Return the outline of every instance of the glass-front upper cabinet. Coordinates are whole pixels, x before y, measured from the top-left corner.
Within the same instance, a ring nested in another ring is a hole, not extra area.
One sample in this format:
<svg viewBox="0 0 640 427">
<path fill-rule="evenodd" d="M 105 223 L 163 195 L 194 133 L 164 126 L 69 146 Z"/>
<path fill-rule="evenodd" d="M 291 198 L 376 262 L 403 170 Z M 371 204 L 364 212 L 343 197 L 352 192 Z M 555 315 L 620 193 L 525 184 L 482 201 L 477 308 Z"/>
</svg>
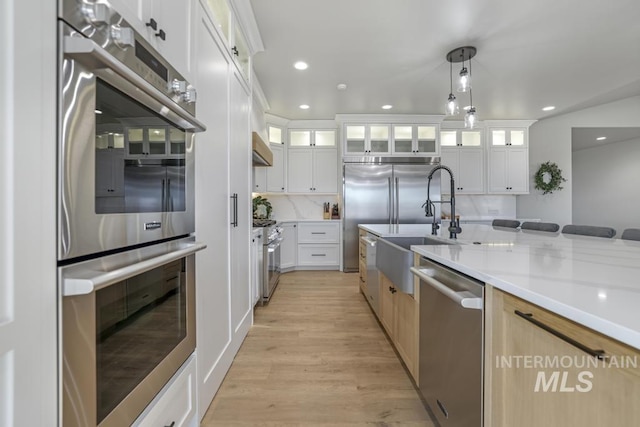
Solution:
<svg viewBox="0 0 640 427">
<path fill-rule="evenodd" d="M 392 154 L 438 154 L 437 132 L 438 130 L 436 125 L 393 125 Z"/>
<path fill-rule="evenodd" d="M 442 130 L 440 133 L 440 147 L 473 147 L 478 148 L 482 147 L 482 130 Z"/>
<path fill-rule="evenodd" d="M 527 133 L 527 129 L 515 129 L 491 129 L 490 134 L 491 146 L 526 146 L 527 144 L 526 137 Z"/>
<path fill-rule="evenodd" d="M 289 130 L 289 146 L 293 148 L 315 147 L 320 148 L 335 148 L 336 144 L 336 131 L 332 129 L 328 130 Z"/>
<path fill-rule="evenodd" d="M 375 125 L 345 125 L 345 136 L 344 155 L 363 155 L 390 154 L 390 126 L 385 124 L 377 124 Z"/>
<path fill-rule="evenodd" d="M 269 142 L 271 144 L 277 144 L 279 145 L 284 144 L 284 133 L 282 128 L 277 126 L 272 125 L 268 125 L 267 127 Z"/>
</svg>

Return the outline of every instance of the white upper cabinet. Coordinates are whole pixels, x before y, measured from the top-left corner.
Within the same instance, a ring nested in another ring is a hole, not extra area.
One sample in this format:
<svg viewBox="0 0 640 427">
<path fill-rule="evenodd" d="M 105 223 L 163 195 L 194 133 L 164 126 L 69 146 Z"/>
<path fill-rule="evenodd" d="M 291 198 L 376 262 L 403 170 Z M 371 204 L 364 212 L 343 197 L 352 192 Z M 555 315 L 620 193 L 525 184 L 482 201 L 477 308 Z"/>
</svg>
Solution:
<svg viewBox="0 0 640 427">
<path fill-rule="evenodd" d="M 283 128 L 275 125 L 268 124 L 267 126 L 268 136 L 268 140 L 270 144 L 283 145 L 284 143 L 284 135 Z"/>
<path fill-rule="evenodd" d="M 292 193 L 338 193 L 338 157 L 336 143 L 336 133 L 334 129 L 320 129 L 316 130 L 296 129 L 290 129 L 289 133 L 287 153 L 287 192 Z"/>
<path fill-rule="evenodd" d="M 402 125 L 393 125 L 392 154 L 397 155 L 435 155 L 439 153 L 439 149 L 437 139 L 438 125 Z"/>
<path fill-rule="evenodd" d="M 285 166 L 284 145 L 271 145 L 271 149 L 273 156 L 273 164 L 271 167 L 261 168 L 266 170 L 266 184 L 267 192 L 273 192 L 280 193 L 285 192 Z"/>
<path fill-rule="evenodd" d="M 293 129 L 289 131 L 289 148 L 308 148 L 312 147 L 319 148 L 336 148 L 336 132 L 334 129 L 326 130 L 303 130 Z"/>
<path fill-rule="evenodd" d="M 449 129 L 440 131 L 441 157 L 441 164 L 447 166 L 452 169 L 455 179 L 455 190 L 457 194 L 481 194 L 485 192 L 485 167 L 483 137 L 483 131 L 480 129 L 469 130 L 459 129 Z M 442 194 L 450 194 L 451 188 L 448 180 L 442 179 Z"/>
<path fill-rule="evenodd" d="M 345 134 L 344 155 L 378 155 L 391 153 L 390 138 L 390 125 L 378 124 L 374 125 L 354 124 L 352 125 L 346 125 L 344 129 Z"/>
<path fill-rule="evenodd" d="M 488 192 L 494 194 L 527 194 L 529 190 L 529 163 L 528 140 L 528 130 L 533 121 L 486 121 L 486 125 L 489 139 L 488 154 Z"/>
</svg>

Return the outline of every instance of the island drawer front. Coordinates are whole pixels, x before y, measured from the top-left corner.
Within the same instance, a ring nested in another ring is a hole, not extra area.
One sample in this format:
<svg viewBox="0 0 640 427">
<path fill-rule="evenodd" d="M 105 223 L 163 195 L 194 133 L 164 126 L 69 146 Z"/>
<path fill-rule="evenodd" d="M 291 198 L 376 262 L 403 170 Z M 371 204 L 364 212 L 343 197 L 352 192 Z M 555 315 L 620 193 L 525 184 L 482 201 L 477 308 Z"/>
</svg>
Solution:
<svg viewBox="0 0 640 427">
<path fill-rule="evenodd" d="M 340 225 L 338 222 L 308 223 L 302 222 L 298 224 L 298 243 L 339 243 L 340 233 Z"/>
<path fill-rule="evenodd" d="M 298 245 L 298 266 L 334 266 L 339 264 L 339 244 L 317 244 L 315 245 Z"/>
<path fill-rule="evenodd" d="M 486 326 L 485 395 L 485 425 L 554 426 L 578 425 L 585 426 L 616 425 L 640 425 L 640 409 L 637 405 L 637 397 L 640 393 L 640 352 L 608 337 L 540 307 L 489 286 Z"/>
</svg>

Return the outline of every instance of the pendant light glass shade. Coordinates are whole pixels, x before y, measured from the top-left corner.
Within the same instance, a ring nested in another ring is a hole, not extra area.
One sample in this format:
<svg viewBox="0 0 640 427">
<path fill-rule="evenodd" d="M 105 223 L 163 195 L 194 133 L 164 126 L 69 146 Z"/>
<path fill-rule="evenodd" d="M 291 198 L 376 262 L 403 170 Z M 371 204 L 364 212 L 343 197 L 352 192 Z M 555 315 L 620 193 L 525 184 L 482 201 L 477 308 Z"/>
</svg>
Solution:
<svg viewBox="0 0 640 427">
<path fill-rule="evenodd" d="M 467 112 L 465 116 L 464 121 L 465 128 L 469 129 L 473 129 L 475 127 L 476 121 L 476 111 L 475 107 L 471 106 Z"/>
<path fill-rule="evenodd" d="M 471 87 L 471 77 L 466 67 L 465 68 L 464 65 L 459 74 L 458 88 L 458 92 L 467 92 Z"/>
<path fill-rule="evenodd" d="M 446 108 L 446 114 L 450 116 L 457 115 L 459 112 L 459 106 L 456 97 L 452 94 L 454 93 L 450 93 L 447 101 Z"/>
</svg>

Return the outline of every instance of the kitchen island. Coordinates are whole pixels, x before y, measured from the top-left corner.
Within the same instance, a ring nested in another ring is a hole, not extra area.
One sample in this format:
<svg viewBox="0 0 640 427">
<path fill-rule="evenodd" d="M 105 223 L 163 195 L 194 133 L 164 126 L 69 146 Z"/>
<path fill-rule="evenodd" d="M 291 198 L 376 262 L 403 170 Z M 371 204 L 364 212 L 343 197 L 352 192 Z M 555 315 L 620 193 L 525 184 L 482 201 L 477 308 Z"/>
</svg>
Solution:
<svg viewBox="0 0 640 427">
<path fill-rule="evenodd" d="M 431 235 L 431 226 L 423 224 L 390 225 L 377 224 L 373 225 L 360 225 L 361 229 L 380 237 L 403 236 L 424 236 L 442 241 L 444 245 L 412 246 L 414 252 L 583 325 L 640 350 L 640 316 L 638 312 L 640 305 L 640 242 L 502 228 L 483 225 L 466 225 L 457 239 L 457 244 L 451 246 L 447 231 L 441 228 L 435 236 Z"/>
<path fill-rule="evenodd" d="M 640 425 L 640 410 L 636 407 L 640 396 L 640 318 L 637 311 L 640 304 L 640 242 L 508 229 L 481 225 L 465 225 L 453 245 L 446 228 L 434 236 L 429 225 L 360 225 L 361 231 L 380 237 L 428 237 L 435 244 L 412 246 L 417 267 L 425 258 L 485 283 L 484 318 L 483 420 L 485 426 Z M 416 302 L 422 304 L 420 289 L 416 294 Z M 422 342 L 418 359 L 424 359 Z"/>
</svg>

